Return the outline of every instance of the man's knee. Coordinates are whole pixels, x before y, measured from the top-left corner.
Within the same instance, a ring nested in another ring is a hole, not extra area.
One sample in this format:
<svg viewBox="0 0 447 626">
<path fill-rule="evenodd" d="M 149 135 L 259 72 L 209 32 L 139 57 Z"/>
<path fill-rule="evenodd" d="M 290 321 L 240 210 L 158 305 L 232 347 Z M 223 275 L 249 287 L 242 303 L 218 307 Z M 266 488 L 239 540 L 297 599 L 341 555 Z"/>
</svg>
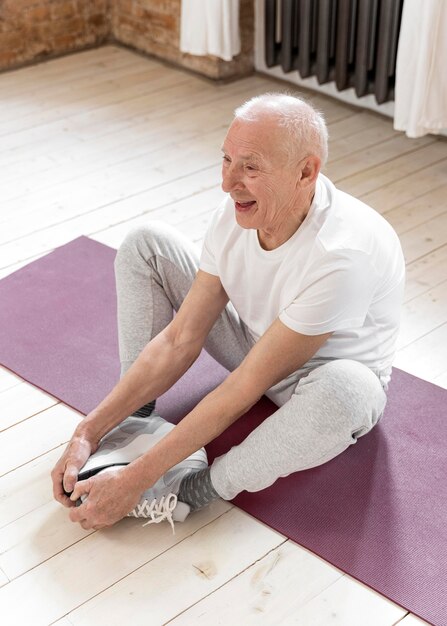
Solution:
<svg viewBox="0 0 447 626">
<path fill-rule="evenodd" d="M 305 378 L 300 381 L 296 392 L 307 394 L 313 394 L 318 404 L 315 408 L 329 414 L 334 427 L 350 432 L 355 438 L 367 433 L 379 420 L 386 405 L 386 395 L 378 378 L 368 367 L 356 361 L 345 359 L 339 359 L 327 363 L 315 369 Z"/>
<path fill-rule="evenodd" d="M 198 250 L 193 242 L 188 239 L 184 234 L 171 225 L 159 220 L 152 220 L 130 230 L 119 248 L 115 261 L 115 270 L 132 263 L 132 261 L 138 265 L 141 260 L 148 264 L 151 259 L 160 258 L 167 259 L 187 273 L 193 275 L 197 272 L 199 257 Z"/>
<path fill-rule="evenodd" d="M 143 224 L 133 228 L 127 233 L 118 250 L 115 261 L 115 268 L 122 263 L 128 263 L 129 257 L 137 255 L 147 260 L 153 254 L 157 253 L 164 242 L 172 236 L 172 230 L 168 225 L 161 221 L 155 220 L 150 220 Z"/>
</svg>

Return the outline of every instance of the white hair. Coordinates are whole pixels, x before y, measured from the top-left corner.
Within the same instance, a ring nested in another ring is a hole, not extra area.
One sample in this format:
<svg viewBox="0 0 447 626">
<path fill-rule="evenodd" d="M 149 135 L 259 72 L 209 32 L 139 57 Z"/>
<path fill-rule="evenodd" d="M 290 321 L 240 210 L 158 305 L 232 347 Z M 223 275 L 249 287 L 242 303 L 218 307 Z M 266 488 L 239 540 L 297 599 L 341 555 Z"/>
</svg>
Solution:
<svg viewBox="0 0 447 626">
<path fill-rule="evenodd" d="M 314 155 L 320 157 L 322 166 L 326 163 L 328 152 L 328 132 L 323 115 L 310 104 L 298 97 L 287 93 L 272 92 L 251 98 L 235 110 L 234 114 L 236 119 L 247 121 L 257 121 L 262 118 L 268 117 L 277 120 L 279 126 L 284 128 L 288 131 L 286 134 L 288 139 L 285 148 L 289 159 L 300 159 L 304 156 Z"/>
</svg>

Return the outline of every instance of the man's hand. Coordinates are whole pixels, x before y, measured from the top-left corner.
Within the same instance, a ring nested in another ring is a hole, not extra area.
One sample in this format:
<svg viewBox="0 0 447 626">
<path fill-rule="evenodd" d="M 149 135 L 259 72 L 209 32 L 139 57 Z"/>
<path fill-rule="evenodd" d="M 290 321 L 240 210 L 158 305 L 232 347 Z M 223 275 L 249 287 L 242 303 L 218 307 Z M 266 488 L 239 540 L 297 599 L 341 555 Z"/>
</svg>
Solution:
<svg viewBox="0 0 447 626">
<path fill-rule="evenodd" d="M 97 446 L 90 441 L 84 436 L 75 433 L 69 443 L 63 454 L 56 464 L 51 474 L 53 485 L 53 494 L 55 499 L 67 507 L 72 507 L 76 504 L 64 493 L 64 489 L 69 493 L 73 491 L 79 471 L 87 461 L 89 457 L 95 450 Z"/>
<path fill-rule="evenodd" d="M 87 496 L 82 505 L 71 510 L 69 514 L 71 521 L 79 523 L 85 530 L 109 527 L 127 515 L 138 504 L 141 494 L 141 490 L 126 470 L 128 468 L 120 468 L 101 473 L 84 481 L 77 482 L 71 497 L 72 505 L 82 496 Z"/>
</svg>

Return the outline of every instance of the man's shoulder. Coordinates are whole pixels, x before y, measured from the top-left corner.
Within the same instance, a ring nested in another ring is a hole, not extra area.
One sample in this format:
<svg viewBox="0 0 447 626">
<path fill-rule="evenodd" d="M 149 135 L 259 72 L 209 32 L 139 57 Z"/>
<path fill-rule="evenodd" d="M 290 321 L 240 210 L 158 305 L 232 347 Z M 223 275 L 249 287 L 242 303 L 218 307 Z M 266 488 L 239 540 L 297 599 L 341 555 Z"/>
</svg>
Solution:
<svg viewBox="0 0 447 626">
<path fill-rule="evenodd" d="M 331 200 L 330 207 L 323 225 L 318 234 L 318 238 L 321 248 L 326 252 L 333 253 L 338 251 L 342 253 L 347 251 L 360 252 L 369 255 L 384 248 L 389 250 L 400 249 L 400 244 L 396 233 L 393 228 L 379 212 L 361 200 L 346 192 L 336 188 L 331 182 Z"/>
</svg>

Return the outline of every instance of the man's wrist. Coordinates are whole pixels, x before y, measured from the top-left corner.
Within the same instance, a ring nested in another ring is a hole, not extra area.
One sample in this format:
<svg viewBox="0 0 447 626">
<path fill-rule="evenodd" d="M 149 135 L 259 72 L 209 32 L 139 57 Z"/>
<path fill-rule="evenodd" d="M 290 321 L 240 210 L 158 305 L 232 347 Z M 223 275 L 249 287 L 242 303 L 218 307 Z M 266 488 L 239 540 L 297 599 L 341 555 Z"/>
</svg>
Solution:
<svg viewBox="0 0 447 626">
<path fill-rule="evenodd" d="M 84 440 L 86 440 L 90 443 L 95 446 L 99 443 L 100 437 L 98 434 L 98 429 L 93 419 L 88 416 L 78 424 L 73 434 L 73 438 Z"/>
<path fill-rule="evenodd" d="M 148 451 L 145 455 L 139 457 L 129 464 L 122 470 L 128 483 L 131 488 L 137 490 L 141 493 L 153 486 L 158 481 L 161 476 L 148 469 L 152 464 L 148 460 Z"/>
</svg>

